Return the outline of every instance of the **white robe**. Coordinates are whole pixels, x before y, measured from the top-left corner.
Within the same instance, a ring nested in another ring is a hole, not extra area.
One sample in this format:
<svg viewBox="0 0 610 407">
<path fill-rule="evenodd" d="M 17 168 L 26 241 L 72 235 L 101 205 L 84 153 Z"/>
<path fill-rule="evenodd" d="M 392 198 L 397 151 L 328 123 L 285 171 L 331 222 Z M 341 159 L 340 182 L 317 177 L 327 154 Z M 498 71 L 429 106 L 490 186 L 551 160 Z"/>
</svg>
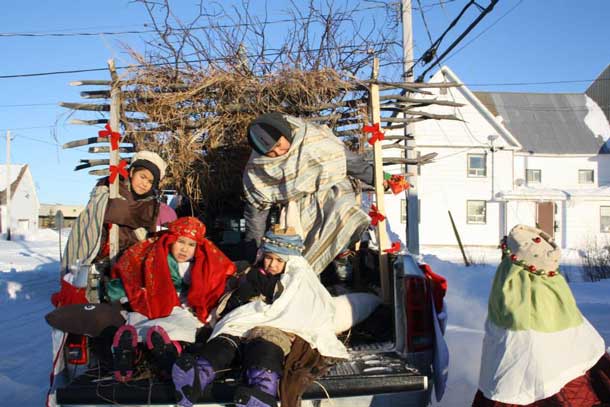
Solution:
<svg viewBox="0 0 610 407">
<path fill-rule="evenodd" d="M 336 337 L 334 328 L 335 306 L 332 298 L 310 266 L 302 256 L 289 256 L 286 265 L 286 270 L 279 280 L 284 288 L 283 292 L 271 305 L 259 300 L 241 306 L 230 312 L 217 323 L 210 339 L 222 334 L 244 337 L 251 328 L 265 326 L 274 327 L 299 336 L 310 344 L 313 349 L 317 349 L 322 356 L 341 358 L 349 358 L 346 348 Z"/>
</svg>

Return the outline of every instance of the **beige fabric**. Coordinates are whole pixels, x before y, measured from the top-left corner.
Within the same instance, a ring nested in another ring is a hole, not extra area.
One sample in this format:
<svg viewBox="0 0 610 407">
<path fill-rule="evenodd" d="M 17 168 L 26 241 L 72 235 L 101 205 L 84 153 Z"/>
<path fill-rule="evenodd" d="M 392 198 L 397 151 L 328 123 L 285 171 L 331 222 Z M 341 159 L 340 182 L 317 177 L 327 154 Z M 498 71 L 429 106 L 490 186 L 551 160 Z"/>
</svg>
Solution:
<svg viewBox="0 0 610 407">
<path fill-rule="evenodd" d="M 289 353 L 291 348 L 292 342 L 295 336 L 294 334 L 289 334 L 277 328 L 265 326 L 252 328 L 247 334 L 246 337 L 246 341 L 251 341 L 255 339 L 262 339 L 279 346 L 282 350 L 285 357 Z"/>
<path fill-rule="evenodd" d="M 138 240 L 142 241 L 146 239 L 148 232 L 145 228 L 141 227 L 134 230 L 134 234 L 135 234 Z"/>
<path fill-rule="evenodd" d="M 507 248 L 516 256 L 517 260 L 522 261 L 528 265 L 534 265 L 538 271 L 553 271 L 558 269 L 561 251 L 552 238 L 548 234 L 541 230 L 527 225 L 516 225 L 511 231 L 507 239 Z"/>
<path fill-rule="evenodd" d="M 163 179 L 166 171 L 167 165 L 163 159 L 157 154 L 153 152 L 144 150 L 145 151 L 140 151 L 135 154 L 131 160 L 131 164 L 138 160 L 144 160 L 148 161 L 152 163 L 159 169 L 160 177 L 159 181 Z"/>
</svg>

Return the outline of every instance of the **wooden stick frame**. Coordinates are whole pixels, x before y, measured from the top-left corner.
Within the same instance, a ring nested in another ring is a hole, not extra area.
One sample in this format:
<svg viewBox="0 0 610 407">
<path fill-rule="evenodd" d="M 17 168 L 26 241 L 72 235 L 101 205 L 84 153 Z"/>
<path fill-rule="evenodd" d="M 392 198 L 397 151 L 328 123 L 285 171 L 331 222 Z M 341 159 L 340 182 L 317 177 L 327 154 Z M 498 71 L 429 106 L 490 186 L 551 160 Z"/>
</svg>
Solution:
<svg viewBox="0 0 610 407">
<path fill-rule="evenodd" d="M 388 254 L 384 251 L 390 247 L 388 235 L 386 229 L 386 220 L 380 220 L 377 225 L 377 240 L 379 252 L 378 256 L 381 288 L 381 296 L 384 303 L 389 305 L 392 301 L 392 295 L 390 281 L 390 274 L 388 260 Z M 383 163 L 383 154 L 381 141 L 378 141 L 373 144 L 374 160 L 374 184 L 376 205 L 379 212 L 385 216 L 385 193 L 383 184 L 384 180 Z M 373 63 L 372 78 L 373 80 L 370 85 L 370 114 L 372 124 L 380 123 L 381 119 L 380 110 L 379 85 L 373 81 L 377 78 L 379 69 L 379 61 L 376 56 Z"/>
</svg>

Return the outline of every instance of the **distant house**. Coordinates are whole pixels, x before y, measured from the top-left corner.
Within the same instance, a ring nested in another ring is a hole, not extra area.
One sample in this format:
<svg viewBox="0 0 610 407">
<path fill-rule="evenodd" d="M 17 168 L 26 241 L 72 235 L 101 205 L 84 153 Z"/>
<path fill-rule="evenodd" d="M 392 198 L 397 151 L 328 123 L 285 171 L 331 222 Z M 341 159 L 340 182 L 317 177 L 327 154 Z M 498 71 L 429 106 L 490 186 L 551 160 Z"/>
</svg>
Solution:
<svg viewBox="0 0 610 407">
<path fill-rule="evenodd" d="M 55 218 L 58 211 L 61 211 L 63 216 L 63 227 L 71 227 L 78 216 L 84 208 L 83 206 L 73 205 L 51 204 L 40 204 L 39 215 L 39 228 L 57 228 L 58 226 L 55 222 Z"/>
<path fill-rule="evenodd" d="M 8 170 L 6 165 L 0 165 L 0 233 L 4 234 L 7 233 L 9 222 L 7 215 L 7 187 L 10 187 L 11 194 L 10 215 L 11 234 L 23 234 L 34 231 L 38 228 L 38 216 L 39 204 L 35 186 L 28 164 L 12 164 Z M 7 170 L 10 171 L 10 180 L 7 186 Z"/>
<path fill-rule="evenodd" d="M 517 223 L 537 225 L 551 235 L 564 248 L 582 248 L 594 243 L 610 245 L 610 151 L 606 142 L 610 136 L 610 125 L 600 106 L 586 94 L 471 92 L 467 86 L 445 89 L 429 89 L 435 98 L 463 103 L 462 107 L 433 106 L 426 109 L 434 113 L 455 114 L 462 121 L 428 120 L 414 124 L 418 153 L 438 152 L 437 160 L 421 167 L 418 182 L 418 193 L 420 201 L 420 220 L 419 229 L 421 245 L 457 245 L 448 214 L 450 210 L 464 245 L 495 245 Z M 431 82 L 462 82 L 448 67 L 444 67 L 431 78 Z M 399 220 L 403 214 L 394 213 L 390 218 Z M 404 241 L 404 232 L 397 228 L 399 237 Z"/>
</svg>

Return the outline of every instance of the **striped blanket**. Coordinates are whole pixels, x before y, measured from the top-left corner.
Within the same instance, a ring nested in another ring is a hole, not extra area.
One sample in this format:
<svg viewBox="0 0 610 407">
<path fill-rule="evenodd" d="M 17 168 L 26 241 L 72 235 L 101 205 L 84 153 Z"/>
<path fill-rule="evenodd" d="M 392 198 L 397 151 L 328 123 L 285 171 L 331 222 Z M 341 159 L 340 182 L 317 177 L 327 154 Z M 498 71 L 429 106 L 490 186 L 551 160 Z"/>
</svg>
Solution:
<svg viewBox="0 0 610 407">
<path fill-rule="evenodd" d="M 369 223 L 369 217 L 358 205 L 353 187 L 347 175 L 345 146 L 332 132 L 328 127 L 307 123 L 300 119 L 286 116 L 293 130 L 291 146 L 287 154 L 279 157 L 269 157 L 252 152 L 244 173 L 243 181 L 246 200 L 258 209 L 266 209 L 275 204 L 283 205 L 282 225 L 295 227 L 305 242 L 304 256 L 317 274 L 321 273 L 324 269 L 339 253 L 347 248 L 354 238 L 364 231 Z"/>
<path fill-rule="evenodd" d="M 69 271 L 69 267 L 75 264 L 79 259 L 81 265 L 90 265 L 95 258 L 99 251 L 101 243 L 103 221 L 109 197 L 109 187 L 102 185 L 94 188 L 92 192 L 88 203 L 85 209 L 81 212 L 73 226 L 64 250 L 61 267 L 61 274 L 62 276 Z"/>
</svg>

